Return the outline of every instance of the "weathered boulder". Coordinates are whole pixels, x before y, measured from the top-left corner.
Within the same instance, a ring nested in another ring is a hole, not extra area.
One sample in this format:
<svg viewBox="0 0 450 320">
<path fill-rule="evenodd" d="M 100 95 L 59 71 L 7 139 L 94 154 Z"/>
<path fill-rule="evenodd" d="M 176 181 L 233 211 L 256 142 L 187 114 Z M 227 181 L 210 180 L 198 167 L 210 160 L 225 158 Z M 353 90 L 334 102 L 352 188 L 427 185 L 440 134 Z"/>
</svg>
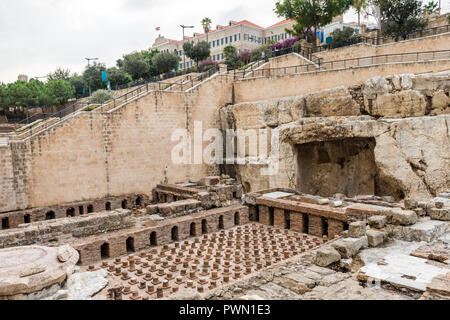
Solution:
<svg viewBox="0 0 450 320">
<path fill-rule="evenodd" d="M 429 212 L 431 219 L 443 221 L 450 221 L 450 208 L 444 208 L 440 209 L 436 208 L 434 208 L 429 211 Z"/>
<path fill-rule="evenodd" d="M 358 221 L 350 224 L 349 227 L 348 231 L 349 231 L 348 235 L 353 238 L 359 238 L 365 236 L 366 230 L 366 225 L 365 221 Z"/>
<path fill-rule="evenodd" d="M 348 259 L 352 257 L 357 254 L 357 252 L 356 248 L 352 243 L 348 242 L 343 239 L 340 239 L 332 243 L 332 247 L 336 249 L 339 253 L 343 259 Z"/>
<path fill-rule="evenodd" d="M 157 214 L 158 212 L 158 205 L 151 205 L 147 206 L 146 210 L 147 214 L 152 215 Z"/>
<path fill-rule="evenodd" d="M 328 246 L 324 246 L 326 247 L 319 248 L 316 253 L 315 262 L 315 264 L 322 267 L 326 267 L 332 264 L 333 263 L 340 261 L 341 257 L 341 256 L 337 250 L 332 247 Z"/>
<path fill-rule="evenodd" d="M 400 210 L 396 211 L 392 211 L 391 222 L 395 225 L 400 225 L 407 226 L 412 225 L 417 222 L 418 218 L 416 213 L 414 211 L 408 210 Z"/>
<path fill-rule="evenodd" d="M 387 220 L 386 216 L 371 216 L 373 217 L 369 217 L 368 222 L 370 227 L 378 229 L 385 227 Z"/>
<path fill-rule="evenodd" d="M 356 255 L 361 248 L 367 248 L 368 246 L 368 240 L 367 236 L 363 236 L 365 237 L 357 238 L 346 238 L 340 239 L 332 243 L 331 246 L 337 250 L 344 259 L 348 259 Z"/>
<path fill-rule="evenodd" d="M 380 231 L 371 229 L 367 231 L 367 235 L 368 241 L 370 247 L 376 247 L 380 245 L 384 242 L 387 237 L 387 234 L 388 233 Z"/>
<path fill-rule="evenodd" d="M 360 115 L 360 110 L 359 105 L 353 99 L 348 89 L 343 87 L 336 88 L 325 90 L 305 96 L 306 104 L 305 109 L 305 113 L 311 116 L 343 116 Z"/>
<path fill-rule="evenodd" d="M 418 207 L 418 201 L 417 201 L 413 199 L 405 199 L 404 202 L 404 206 L 406 210 L 412 210 Z"/>
<path fill-rule="evenodd" d="M 448 226 L 448 222 L 432 220 L 428 217 L 425 218 L 422 218 L 415 224 L 411 226 L 393 226 L 392 233 L 394 238 L 397 239 L 412 242 L 412 241 L 417 242 L 423 241 L 427 242 L 431 242 L 437 239 L 446 233 Z"/>
<path fill-rule="evenodd" d="M 387 93 L 382 95 L 378 95 L 376 100 L 367 106 L 367 112 L 374 116 L 389 117 L 407 117 L 422 116 L 426 114 L 427 110 L 427 102 L 425 96 L 419 92 L 414 90 L 406 90 L 394 93 Z"/>
</svg>

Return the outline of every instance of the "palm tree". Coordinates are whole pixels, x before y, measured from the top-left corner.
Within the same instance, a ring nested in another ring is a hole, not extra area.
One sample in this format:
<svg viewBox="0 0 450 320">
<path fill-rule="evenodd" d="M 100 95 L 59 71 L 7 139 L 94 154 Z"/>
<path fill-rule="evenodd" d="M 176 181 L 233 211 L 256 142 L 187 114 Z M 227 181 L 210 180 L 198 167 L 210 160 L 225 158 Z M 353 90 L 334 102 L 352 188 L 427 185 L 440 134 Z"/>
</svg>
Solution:
<svg viewBox="0 0 450 320">
<path fill-rule="evenodd" d="M 211 24 L 212 22 L 210 18 L 206 17 L 201 21 L 201 23 L 202 25 L 205 33 L 207 37 L 207 43 L 208 41 L 208 34 L 211 29 Z"/>
<path fill-rule="evenodd" d="M 367 1 L 365 0 L 354 0 L 353 6 L 356 10 L 358 15 L 358 25 L 360 25 L 360 18 L 361 12 L 367 5 Z"/>
</svg>

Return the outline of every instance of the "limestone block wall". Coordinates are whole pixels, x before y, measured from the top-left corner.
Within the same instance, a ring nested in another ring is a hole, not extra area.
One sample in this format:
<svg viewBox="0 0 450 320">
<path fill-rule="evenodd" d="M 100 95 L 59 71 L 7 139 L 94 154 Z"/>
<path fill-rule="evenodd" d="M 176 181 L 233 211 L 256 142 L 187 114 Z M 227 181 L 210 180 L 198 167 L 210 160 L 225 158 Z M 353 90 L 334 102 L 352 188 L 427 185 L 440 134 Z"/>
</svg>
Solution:
<svg viewBox="0 0 450 320">
<path fill-rule="evenodd" d="M 11 210 L 15 208 L 16 200 L 16 195 L 14 187 L 14 183 L 13 162 L 11 150 L 9 147 L 0 147 L 0 211 L 4 211 Z"/>
<path fill-rule="evenodd" d="M 172 164 L 171 150 L 179 141 L 171 142 L 171 135 L 174 130 L 187 128 L 193 135 L 194 120 L 202 122 L 203 128 L 216 127 L 216 114 L 219 107 L 231 101 L 231 80 L 225 77 L 217 76 L 185 92 L 155 92 L 110 112 L 83 112 L 21 141 L 11 141 L 8 149 L 0 150 L 6 161 L 1 163 L 1 173 L 0 182 L 7 195 L 0 205 L 0 211 L 5 211 L 58 204 L 67 202 L 87 200 L 133 193 L 151 195 L 152 189 L 167 178 L 172 183 L 182 181 L 189 178 L 194 180 L 218 170 L 202 164 L 192 166 Z M 11 176 L 15 185 L 10 188 Z M 11 175 L 11 162 L 13 175 Z"/>
<path fill-rule="evenodd" d="M 361 43 L 350 46 L 315 53 L 314 55 L 326 61 L 332 61 L 356 58 L 360 57 L 389 54 L 397 54 L 409 52 L 420 52 L 434 50 L 446 50 L 450 49 L 449 45 L 450 39 L 450 33 L 445 33 L 437 35 L 396 42 L 389 43 L 378 46 L 364 43 Z"/>
<path fill-rule="evenodd" d="M 362 84 L 368 79 L 377 76 L 385 76 L 399 74 L 416 74 L 421 73 L 445 71 L 450 69 L 450 60 L 434 61 L 406 63 L 385 64 L 336 70 L 325 70 L 303 74 L 296 74 L 284 76 L 264 77 L 240 80 L 234 83 L 235 99 L 236 103 L 264 100 L 312 93 L 321 90 L 335 88 L 337 84 L 348 87 Z M 264 87 L 264 91 L 259 89 Z"/>
</svg>

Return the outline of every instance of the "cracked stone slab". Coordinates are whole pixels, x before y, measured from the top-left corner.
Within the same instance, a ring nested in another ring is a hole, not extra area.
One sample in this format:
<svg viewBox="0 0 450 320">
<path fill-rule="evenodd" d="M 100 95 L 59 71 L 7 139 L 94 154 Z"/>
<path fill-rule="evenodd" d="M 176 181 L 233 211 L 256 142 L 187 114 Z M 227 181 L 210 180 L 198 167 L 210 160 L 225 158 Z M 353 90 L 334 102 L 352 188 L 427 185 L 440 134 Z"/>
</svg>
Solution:
<svg viewBox="0 0 450 320">
<path fill-rule="evenodd" d="M 398 227 L 398 226 L 394 228 L 394 237 L 401 240 L 410 241 L 420 241 L 431 242 L 443 236 L 446 232 L 448 228 L 448 222 L 432 220 L 428 218 L 422 218 L 415 224 L 411 226 L 403 227 Z"/>
<path fill-rule="evenodd" d="M 28 246 L 26 247 L 16 247 L 0 250 L 0 296 L 4 296 L 9 297 L 34 293 L 57 284 L 61 284 L 73 270 L 79 258 L 77 251 L 69 246 L 64 247 L 64 261 L 60 261 L 57 256 L 62 252 L 56 247 Z"/>
<path fill-rule="evenodd" d="M 290 193 L 282 192 L 276 191 L 278 192 L 274 192 L 263 194 L 264 197 L 270 197 L 268 198 L 278 199 L 294 195 L 294 193 Z"/>
<path fill-rule="evenodd" d="M 382 261 L 383 262 L 372 263 L 361 268 L 357 278 L 363 280 L 369 278 L 384 282 L 387 282 L 395 286 L 411 289 L 424 292 L 428 284 L 436 277 L 444 274 L 448 272 L 448 269 L 440 268 L 433 265 L 427 264 L 427 260 L 404 254 L 386 255 Z"/>
</svg>

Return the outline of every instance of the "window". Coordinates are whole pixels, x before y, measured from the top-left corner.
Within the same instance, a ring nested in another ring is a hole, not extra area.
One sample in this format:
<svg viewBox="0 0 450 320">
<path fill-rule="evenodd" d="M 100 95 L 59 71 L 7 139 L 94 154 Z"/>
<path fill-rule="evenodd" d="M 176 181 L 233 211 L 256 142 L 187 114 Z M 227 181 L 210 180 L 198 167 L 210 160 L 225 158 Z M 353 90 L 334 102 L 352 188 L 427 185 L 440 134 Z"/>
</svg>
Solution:
<svg viewBox="0 0 450 320">
<path fill-rule="evenodd" d="M 221 45 L 224 45 L 224 38 L 222 38 L 221 41 Z"/>
<path fill-rule="evenodd" d="M 129 237 L 126 241 L 126 249 L 128 253 L 133 252 L 135 252 L 134 238 L 133 237 Z"/>
<path fill-rule="evenodd" d="M 75 215 L 75 209 L 73 208 L 68 208 L 66 211 L 66 216 L 69 217 L 74 217 Z"/>
<path fill-rule="evenodd" d="M 109 258 L 110 256 L 110 254 L 109 243 L 103 243 L 101 246 L 100 250 L 101 252 L 101 258 L 104 259 Z"/>
<path fill-rule="evenodd" d="M 177 241 L 179 240 L 178 233 L 178 227 L 176 226 L 174 226 L 171 231 L 171 237 L 172 241 Z"/>
<path fill-rule="evenodd" d="M 46 213 L 46 220 L 55 219 L 55 213 L 52 211 L 50 211 Z"/>
<path fill-rule="evenodd" d="M 219 230 L 223 230 L 224 228 L 224 217 L 222 215 L 219 217 L 219 221 L 218 228 Z"/>
<path fill-rule="evenodd" d="M 233 40 L 232 41 L 233 37 L 234 36 L 229 36 L 229 42 L 231 43 Z"/>
<path fill-rule="evenodd" d="M 9 229 L 9 218 L 7 217 L 3 218 L 2 219 L 2 229 Z"/>
<path fill-rule="evenodd" d="M 228 37 L 224 38 L 225 40 L 225 44 L 228 44 Z"/>
<path fill-rule="evenodd" d="M 203 219 L 202 222 L 202 234 L 206 234 L 208 232 L 207 223 L 206 219 Z"/>
<path fill-rule="evenodd" d="M 234 40 L 236 43 L 237 39 L 237 34 L 235 34 L 234 36 Z"/>
<path fill-rule="evenodd" d="M 190 225 L 190 235 L 191 237 L 195 237 L 196 235 L 196 226 L 195 222 L 192 222 Z"/>
<path fill-rule="evenodd" d="M 150 246 L 157 246 L 157 234 L 156 232 L 152 232 L 150 235 L 149 240 L 150 238 Z"/>
<path fill-rule="evenodd" d="M 139 196 L 137 197 L 135 202 L 136 206 L 140 207 L 142 203 L 142 198 L 143 197 Z"/>
<path fill-rule="evenodd" d="M 31 218 L 30 214 L 25 214 L 24 217 L 24 223 L 26 223 L 26 224 L 31 222 Z"/>
</svg>

